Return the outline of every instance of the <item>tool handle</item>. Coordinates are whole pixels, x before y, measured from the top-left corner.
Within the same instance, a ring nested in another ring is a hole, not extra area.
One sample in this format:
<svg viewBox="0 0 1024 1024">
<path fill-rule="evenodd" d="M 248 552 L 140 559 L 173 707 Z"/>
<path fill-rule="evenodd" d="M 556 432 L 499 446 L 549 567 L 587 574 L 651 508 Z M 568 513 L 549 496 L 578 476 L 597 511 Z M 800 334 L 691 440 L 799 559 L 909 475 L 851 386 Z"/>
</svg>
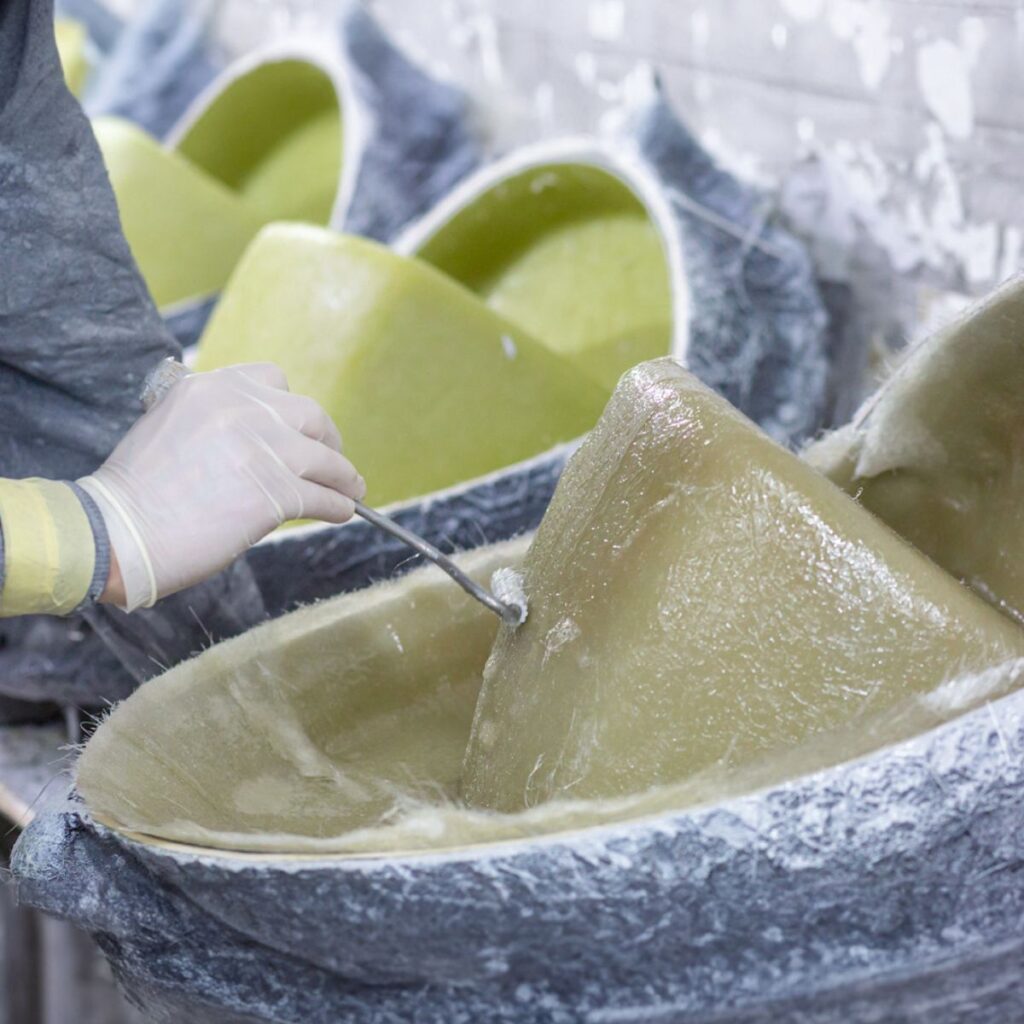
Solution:
<svg viewBox="0 0 1024 1024">
<path fill-rule="evenodd" d="M 417 551 L 444 571 L 464 590 L 512 626 L 517 626 L 521 620 L 521 611 L 505 604 L 463 572 L 450 558 L 421 537 L 407 530 L 393 520 L 359 501 L 355 501 L 355 507 L 357 514 L 377 527 L 389 533 Z"/>
</svg>

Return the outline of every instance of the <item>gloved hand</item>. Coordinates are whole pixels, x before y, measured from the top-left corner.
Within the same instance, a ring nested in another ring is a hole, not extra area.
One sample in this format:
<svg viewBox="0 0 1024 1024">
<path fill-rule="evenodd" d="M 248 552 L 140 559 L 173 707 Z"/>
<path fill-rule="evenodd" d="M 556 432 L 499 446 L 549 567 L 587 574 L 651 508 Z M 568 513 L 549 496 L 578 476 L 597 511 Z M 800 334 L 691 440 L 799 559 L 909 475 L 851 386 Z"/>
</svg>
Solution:
<svg viewBox="0 0 1024 1024">
<path fill-rule="evenodd" d="M 218 571 L 283 522 L 306 517 L 340 524 L 354 515 L 353 499 L 365 495 L 365 482 L 341 452 L 341 440 L 334 424 L 315 400 L 288 393 L 284 372 L 271 364 L 249 364 L 189 376 L 179 382 L 133 426 L 108 459 L 95 473 L 78 481 L 100 507 L 123 583 L 125 609 L 151 606 L 160 598 L 196 583 Z"/>
</svg>

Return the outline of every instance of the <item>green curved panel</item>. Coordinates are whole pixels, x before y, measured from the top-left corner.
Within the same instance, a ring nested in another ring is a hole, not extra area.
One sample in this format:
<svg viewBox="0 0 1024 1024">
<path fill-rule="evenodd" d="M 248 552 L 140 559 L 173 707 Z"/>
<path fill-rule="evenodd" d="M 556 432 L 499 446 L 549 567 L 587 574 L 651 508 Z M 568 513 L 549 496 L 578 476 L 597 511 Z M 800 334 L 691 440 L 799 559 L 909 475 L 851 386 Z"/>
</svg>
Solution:
<svg viewBox="0 0 1024 1024">
<path fill-rule="evenodd" d="M 64 18 L 57 18 L 55 22 L 55 37 L 61 63 L 68 88 L 77 97 L 81 97 L 90 69 L 87 53 L 88 38 L 85 27 L 79 22 Z"/>
<path fill-rule="evenodd" d="M 221 288 L 263 221 L 245 200 L 175 153 L 164 149 L 147 134 L 127 121 L 107 117 L 95 119 L 94 128 L 116 194 L 123 230 L 156 304 L 164 308 L 186 298 L 212 294 Z"/>
<path fill-rule="evenodd" d="M 326 225 L 339 189 L 342 155 L 342 117 L 333 83 L 323 71 L 303 61 L 289 60 L 262 65 L 231 83 L 193 124 L 176 150 L 166 149 L 140 129 L 117 119 L 98 118 L 93 125 L 113 184 L 126 237 L 157 305 L 163 308 L 215 294 L 222 289 L 245 248 L 262 226 L 275 220 L 294 219 Z"/>
<path fill-rule="evenodd" d="M 600 415 L 608 393 L 518 327 L 501 318 L 464 288 L 419 261 L 403 258 L 370 241 L 297 225 L 276 224 L 263 231 L 242 259 L 200 342 L 197 368 L 209 369 L 244 361 L 275 361 L 286 371 L 292 390 L 315 397 L 337 421 L 347 453 L 366 478 L 370 503 L 387 504 L 440 490 L 522 460 L 587 432 Z"/>
<path fill-rule="evenodd" d="M 553 164 L 525 171 L 497 184 L 456 215 L 418 250 L 417 256 L 463 283 L 497 311 L 579 366 L 609 390 L 625 370 L 639 362 L 669 353 L 672 341 L 673 315 L 668 269 L 662 240 L 643 205 L 622 181 L 607 171 L 580 164 Z"/>
<path fill-rule="evenodd" d="M 250 201 L 265 223 L 275 220 L 299 220 L 322 225 L 329 220 L 340 181 L 343 139 L 342 116 L 334 83 L 321 69 L 301 60 L 285 60 L 262 64 L 230 83 L 180 139 L 177 149 L 182 156 Z"/>
<path fill-rule="evenodd" d="M 1024 403 L 1024 284 L 1018 278 L 954 323 L 917 347 L 872 402 L 871 410 L 861 426 L 846 427 L 809 448 L 804 457 L 927 555 L 1018 622 L 1024 622 Z"/>
</svg>

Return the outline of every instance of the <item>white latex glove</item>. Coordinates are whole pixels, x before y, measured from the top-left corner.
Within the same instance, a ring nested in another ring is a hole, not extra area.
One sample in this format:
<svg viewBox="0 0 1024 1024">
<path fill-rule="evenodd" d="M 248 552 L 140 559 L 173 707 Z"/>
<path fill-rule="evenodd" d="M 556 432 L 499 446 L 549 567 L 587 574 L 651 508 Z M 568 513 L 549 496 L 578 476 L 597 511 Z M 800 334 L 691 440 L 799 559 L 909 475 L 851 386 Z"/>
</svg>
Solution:
<svg viewBox="0 0 1024 1024">
<path fill-rule="evenodd" d="M 189 376 L 179 382 L 133 426 L 101 468 L 78 483 L 95 499 L 103 516 L 123 582 L 126 610 L 152 606 L 158 599 L 196 583 L 218 571 L 282 523 L 292 519 L 311 518 L 340 524 L 354 515 L 353 499 L 363 497 L 366 485 L 351 463 L 341 453 L 341 439 L 332 421 L 314 400 L 289 393 L 284 373 L 273 364 L 249 364 Z"/>
</svg>

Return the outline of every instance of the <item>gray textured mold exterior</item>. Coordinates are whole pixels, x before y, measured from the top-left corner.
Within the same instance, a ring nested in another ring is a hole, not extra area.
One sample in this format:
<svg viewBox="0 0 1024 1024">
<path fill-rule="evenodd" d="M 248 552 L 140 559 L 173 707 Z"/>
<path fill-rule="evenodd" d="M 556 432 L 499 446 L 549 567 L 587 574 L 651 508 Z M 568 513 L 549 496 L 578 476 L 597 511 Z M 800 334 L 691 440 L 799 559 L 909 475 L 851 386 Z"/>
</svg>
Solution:
<svg viewBox="0 0 1024 1024">
<path fill-rule="evenodd" d="M 95 825 L 74 808 L 37 818 L 16 847 L 14 869 L 20 900 L 79 924 L 96 936 L 126 988 L 157 1021 L 392 1022 L 713 1022 L 1004 1024 L 1023 1019 L 1024 870 L 1024 694 L 1016 693 L 874 756 L 709 808 L 553 837 L 432 855 L 324 860 L 211 856 L 179 848 L 144 846 Z"/>
<path fill-rule="evenodd" d="M 112 39 L 103 60 L 90 78 L 83 104 L 90 116 L 111 115 L 132 120 L 157 137 L 163 137 L 183 114 L 194 99 L 222 69 L 224 60 L 211 40 L 210 24 L 216 9 L 211 0 L 147 0 Z"/>
<path fill-rule="evenodd" d="M 672 354 L 780 442 L 794 446 L 824 426 L 829 413 L 829 322 L 810 259 L 803 245 L 772 218 L 769 199 L 718 165 L 669 106 L 654 72 L 633 101 L 615 113 L 614 125 L 600 137 L 555 140 L 528 146 L 480 170 L 394 241 L 397 251 L 414 256 L 457 214 L 511 178 L 562 163 L 592 165 L 618 177 L 645 206 L 662 239 L 668 264 L 674 311 Z"/>
<path fill-rule="evenodd" d="M 115 45 L 118 38 L 124 27 L 120 19 L 100 0 L 56 0 L 56 15 L 78 20 L 85 27 L 91 44 L 102 54 L 106 55 Z"/>
<path fill-rule="evenodd" d="M 342 172 L 330 223 L 332 229 L 387 242 L 481 163 L 484 148 L 473 126 L 469 101 L 461 89 L 429 76 L 396 48 L 359 0 L 345 0 L 337 5 L 336 38 L 329 43 L 299 36 L 292 42 L 273 45 L 239 60 L 215 79 L 196 98 L 166 136 L 172 146 L 233 81 L 262 64 L 291 59 L 306 60 L 322 69 L 333 81 L 344 117 Z M 207 298 L 165 310 L 165 321 L 184 347 L 197 343 L 216 301 Z"/>
</svg>

